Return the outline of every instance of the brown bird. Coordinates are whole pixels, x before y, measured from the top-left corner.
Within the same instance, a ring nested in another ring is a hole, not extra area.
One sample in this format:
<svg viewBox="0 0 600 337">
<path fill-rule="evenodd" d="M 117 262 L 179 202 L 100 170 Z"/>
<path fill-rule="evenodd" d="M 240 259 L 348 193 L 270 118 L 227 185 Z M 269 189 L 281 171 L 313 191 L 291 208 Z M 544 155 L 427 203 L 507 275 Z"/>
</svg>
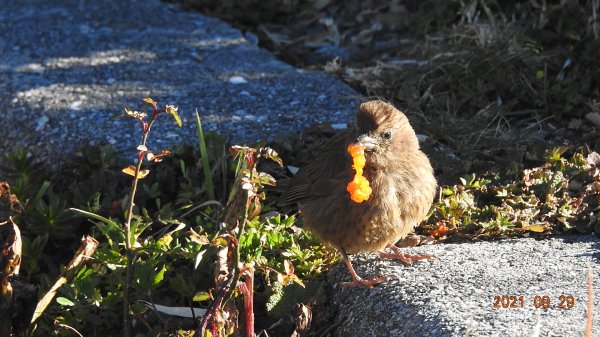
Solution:
<svg viewBox="0 0 600 337">
<path fill-rule="evenodd" d="M 357 275 L 348 258 L 347 253 L 366 252 L 379 252 L 382 257 L 400 260 L 404 264 L 410 265 L 412 261 L 433 258 L 429 256 L 410 255 L 402 252 L 394 244 L 412 231 L 416 225 L 424 219 L 432 204 L 437 184 L 428 158 L 420 149 L 416 135 L 406 116 L 388 103 L 377 100 L 361 104 L 356 114 L 356 123 L 354 128 L 338 134 L 322 147 L 310 165 L 302 168 L 290 181 L 286 191 L 281 197 L 279 204 L 298 203 L 306 227 L 314 233 L 323 241 L 332 244 L 340 251 L 353 280 L 342 285 L 370 287 L 388 280 L 388 276 L 380 276 L 364 279 Z M 366 165 L 364 169 L 364 175 L 370 183 L 372 193 L 367 201 L 357 203 L 351 200 L 345 185 L 353 179 L 352 159 L 346 150 L 350 143 L 357 143 L 365 149 Z M 394 253 L 383 253 L 384 248 L 390 248 Z"/>
</svg>

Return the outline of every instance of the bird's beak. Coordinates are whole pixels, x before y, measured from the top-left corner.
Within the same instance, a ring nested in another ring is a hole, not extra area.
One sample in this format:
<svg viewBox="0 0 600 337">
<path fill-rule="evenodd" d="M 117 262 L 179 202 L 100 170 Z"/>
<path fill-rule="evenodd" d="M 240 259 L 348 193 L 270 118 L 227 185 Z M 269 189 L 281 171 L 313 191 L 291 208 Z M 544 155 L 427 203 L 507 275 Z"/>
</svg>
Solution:
<svg viewBox="0 0 600 337">
<path fill-rule="evenodd" d="M 361 134 L 357 139 L 357 143 L 361 145 L 365 150 L 366 151 L 373 151 L 378 144 L 378 142 L 375 138 L 370 137 L 366 134 Z"/>
</svg>

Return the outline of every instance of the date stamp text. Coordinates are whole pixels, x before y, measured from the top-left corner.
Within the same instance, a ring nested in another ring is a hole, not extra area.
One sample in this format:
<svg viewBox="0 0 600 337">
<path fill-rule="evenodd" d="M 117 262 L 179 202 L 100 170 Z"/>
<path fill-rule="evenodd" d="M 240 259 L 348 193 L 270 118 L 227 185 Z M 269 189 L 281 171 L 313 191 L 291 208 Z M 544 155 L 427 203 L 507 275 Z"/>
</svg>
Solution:
<svg viewBox="0 0 600 337">
<path fill-rule="evenodd" d="M 536 295 L 530 298 L 524 296 L 510 295 L 497 295 L 493 297 L 492 309 L 514 309 L 532 306 L 536 308 L 547 309 L 551 307 L 562 309 L 572 309 L 575 305 L 575 298 L 571 295 L 561 295 L 556 297 L 552 297 L 547 295 Z"/>
</svg>

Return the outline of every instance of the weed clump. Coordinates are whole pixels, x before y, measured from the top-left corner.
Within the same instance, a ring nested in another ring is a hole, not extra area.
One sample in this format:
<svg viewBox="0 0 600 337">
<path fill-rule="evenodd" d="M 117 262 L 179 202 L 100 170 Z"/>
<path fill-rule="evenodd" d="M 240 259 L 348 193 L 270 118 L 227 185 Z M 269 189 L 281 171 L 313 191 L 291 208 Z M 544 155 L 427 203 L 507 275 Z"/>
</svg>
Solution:
<svg viewBox="0 0 600 337">
<path fill-rule="evenodd" d="M 262 161 L 272 160 L 281 165 L 281 160 L 273 149 L 235 146 L 226 151 L 223 138 L 211 133 L 199 133 L 200 151 L 182 145 L 170 151 L 152 151 L 144 144 L 160 115 L 171 115 L 179 125 L 178 110 L 173 106 L 159 107 L 157 102 L 147 97 L 144 101 L 150 112 L 126 110 L 124 115 L 138 122 L 142 131 L 135 164 L 126 166 L 111 146 L 83 148 L 79 156 L 66 161 L 59 172 L 45 172 L 29 153 L 20 151 L 10 157 L 13 166 L 0 189 L 0 213 L 4 219 L 10 215 L 21 230 L 23 247 L 21 272 L 30 284 L 38 285 L 42 292 L 50 293 L 49 306 L 36 314 L 39 318 L 33 328 L 33 335 L 47 335 L 73 329 L 85 334 L 98 331 L 111 335 L 133 333 L 156 334 L 185 328 L 187 335 L 204 330 L 223 336 L 244 330 L 248 333 L 270 326 L 279 316 L 266 316 L 266 303 L 278 304 L 272 293 L 286 292 L 289 284 L 305 285 L 338 260 L 336 254 L 322 246 L 314 237 L 297 226 L 294 217 L 275 212 L 262 204 L 265 197 L 263 186 L 275 184 L 275 179 L 255 166 Z M 68 261 L 83 234 L 90 234 L 96 238 L 94 249 L 66 275 L 65 284 L 48 292 L 61 267 L 59 261 Z M 312 291 L 296 292 L 284 296 L 288 302 L 304 299 L 308 301 L 314 295 Z M 317 281 L 309 289 L 320 289 Z M 29 318 L 21 316 L 21 321 L 28 322 Z M 196 307 L 193 315 L 190 306 Z"/>
<path fill-rule="evenodd" d="M 600 234 L 600 219 L 597 214 L 600 204 L 600 175 L 598 154 L 583 149 L 566 156 L 567 148 L 557 148 L 547 153 L 545 163 L 541 166 L 519 172 L 519 180 L 510 179 L 506 174 L 489 173 L 478 176 L 474 174 L 461 179 L 461 184 L 441 188 L 439 199 L 434 205 L 430 218 L 420 228 L 420 232 L 439 238 L 463 238 L 474 239 L 536 234 L 543 235 L 562 233 L 574 230 L 583 233 L 595 232 Z"/>
</svg>

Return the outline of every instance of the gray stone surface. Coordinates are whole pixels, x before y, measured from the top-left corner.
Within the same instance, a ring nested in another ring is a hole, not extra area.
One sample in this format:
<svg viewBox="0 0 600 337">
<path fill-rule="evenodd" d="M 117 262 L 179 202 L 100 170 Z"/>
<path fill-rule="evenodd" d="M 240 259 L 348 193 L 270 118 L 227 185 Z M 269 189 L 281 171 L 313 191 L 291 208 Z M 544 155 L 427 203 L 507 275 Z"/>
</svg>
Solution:
<svg viewBox="0 0 600 337">
<path fill-rule="evenodd" d="M 356 105 L 362 98 L 339 81 L 324 73 L 300 70 L 276 60 L 272 55 L 256 46 L 254 37 L 248 38 L 221 21 L 182 11 L 175 6 L 153 0 L 119 1 L 65 0 L 0 0 L 0 144 L 5 154 L 18 146 L 31 147 L 53 159 L 86 143 L 111 142 L 123 150 L 137 145 L 139 132 L 132 121 L 111 119 L 126 106 L 137 108 L 143 96 L 151 96 L 160 102 L 179 105 L 185 128 L 179 130 L 171 120 L 160 121 L 149 146 L 161 148 L 183 141 L 196 143 L 193 110 L 198 107 L 207 128 L 230 136 L 233 141 L 252 142 L 281 131 L 298 130 L 310 123 L 328 121 L 341 124 L 350 122 Z M 586 279 L 588 265 L 594 269 L 595 309 L 594 336 L 600 336 L 598 255 L 599 239 L 591 236 L 573 236 L 542 241 L 526 239 L 419 247 L 411 251 L 435 254 L 440 259 L 406 268 L 394 262 L 383 262 L 370 256 L 357 256 L 356 265 L 363 275 L 384 270 L 399 275 L 399 279 L 369 290 L 336 287 L 333 294 L 342 322 L 335 331 L 338 336 L 581 336 L 585 325 Z M 494 295 L 516 295 L 524 297 L 526 308 L 492 310 Z M 534 310 L 531 305 L 535 295 L 548 295 L 554 305 L 546 310 Z M 560 295 L 574 295 L 575 307 L 569 310 L 555 308 Z M 332 270 L 331 279 L 334 283 L 348 277 L 343 265 Z"/>
<path fill-rule="evenodd" d="M 341 322 L 335 336 L 396 336 L 400 337 L 475 336 L 550 336 L 559 337 L 584 336 L 586 321 L 588 268 L 593 269 L 594 311 L 593 336 L 600 336 L 600 239 L 593 235 L 571 235 L 544 240 L 525 238 L 488 242 L 481 242 L 424 246 L 408 249 L 409 252 L 435 255 L 438 259 L 405 267 L 397 262 L 379 259 L 376 255 L 356 255 L 353 260 L 359 274 L 365 276 L 380 273 L 396 275 L 397 279 L 370 289 L 353 289 L 336 286 L 333 294 L 336 305 L 341 309 L 337 317 Z M 523 296 L 523 308 L 517 301 L 517 308 L 493 308 L 494 296 L 512 296 Z M 346 281 L 350 279 L 343 265 L 339 265 L 330 272 L 329 277 L 332 282 Z M 546 309 L 536 309 L 534 303 L 536 296 L 548 296 L 551 305 Z M 559 309 L 560 296 L 573 296 L 574 306 L 570 309 Z"/>
<path fill-rule="evenodd" d="M 307 124 L 326 121 L 341 123 L 350 121 L 360 96 L 337 79 L 325 73 L 297 69 L 276 59 L 273 55 L 257 47 L 255 38 L 246 39 L 242 33 L 219 20 L 180 10 L 177 6 L 155 0 L 102 1 L 80 0 L 0 0 L 0 124 L 1 144 L 5 152 L 17 146 L 37 147 L 37 151 L 51 151 L 51 157 L 87 143 L 110 142 L 122 149 L 134 147 L 139 138 L 139 132 L 131 120 L 112 120 L 113 116 L 121 112 L 124 106 L 139 108 L 142 98 L 150 96 L 162 104 L 178 104 L 184 124 L 184 129 L 178 129 L 172 121 L 162 121 L 150 139 L 150 146 L 163 147 L 184 141 L 196 144 L 194 117 L 194 109 L 199 109 L 206 128 L 230 136 L 232 141 L 252 143 L 280 132 L 302 129 Z"/>
</svg>

